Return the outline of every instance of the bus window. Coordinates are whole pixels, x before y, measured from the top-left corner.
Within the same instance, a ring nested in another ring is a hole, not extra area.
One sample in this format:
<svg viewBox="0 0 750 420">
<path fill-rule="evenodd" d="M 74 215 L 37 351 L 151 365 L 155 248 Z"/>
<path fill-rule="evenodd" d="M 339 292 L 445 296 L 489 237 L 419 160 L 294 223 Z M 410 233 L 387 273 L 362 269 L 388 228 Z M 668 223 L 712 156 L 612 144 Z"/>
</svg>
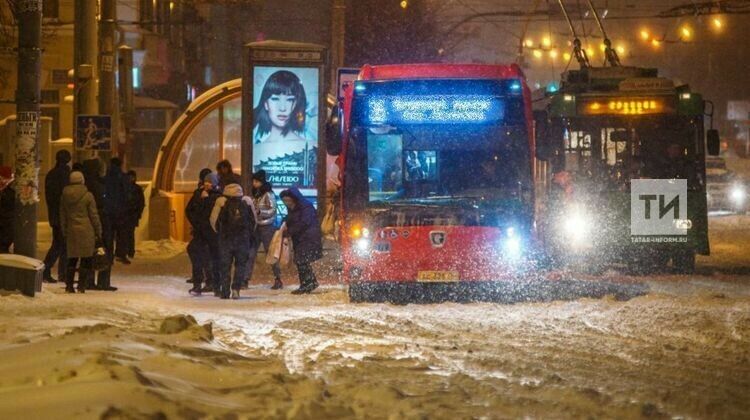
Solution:
<svg viewBox="0 0 750 420">
<path fill-rule="evenodd" d="M 374 135 L 372 134 L 368 136 L 367 148 L 369 196 L 369 201 L 377 201 L 382 200 L 397 193 L 402 188 L 403 168 L 403 137 L 399 134 L 380 134 Z"/>
</svg>

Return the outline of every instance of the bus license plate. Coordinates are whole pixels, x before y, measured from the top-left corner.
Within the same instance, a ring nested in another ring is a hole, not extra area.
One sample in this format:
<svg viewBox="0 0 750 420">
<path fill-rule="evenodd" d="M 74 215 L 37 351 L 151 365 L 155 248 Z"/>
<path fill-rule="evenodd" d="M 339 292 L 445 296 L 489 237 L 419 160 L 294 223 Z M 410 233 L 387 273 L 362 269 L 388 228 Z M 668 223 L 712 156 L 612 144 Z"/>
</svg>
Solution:
<svg viewBox="0 0 750 420">
<path fill-rule="evenodd" d="M 459 273 L 456 271 L 419 271 L 418 274 L 417 281 L 422 282 L 459 282 Z"/>
</svg>

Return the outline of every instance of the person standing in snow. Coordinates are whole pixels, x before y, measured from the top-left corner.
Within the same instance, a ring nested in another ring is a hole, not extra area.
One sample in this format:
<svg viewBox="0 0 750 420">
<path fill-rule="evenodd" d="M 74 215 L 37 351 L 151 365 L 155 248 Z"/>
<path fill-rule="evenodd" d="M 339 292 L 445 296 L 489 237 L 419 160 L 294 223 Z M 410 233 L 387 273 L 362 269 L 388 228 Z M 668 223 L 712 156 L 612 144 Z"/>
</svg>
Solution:
<svg viewBox="0 0 750 420">
<path fill-rule="evenodd" d="M 199 186 L 194 192 L 185 210 L 186 216 L 192 227 L 192 238 L 187 248 L 192 267 L 192 276 L 193 288 L 188 292 L 197 296 L 204 292 L 219 291 L 217 284 L 220 278 L 220 262 L 217 236 L 210 224 L 210 214 L 216 201 L 220 195 L 217 175 L 206 167 L 200 173 L 200 181 Z"/>
<path fill-rule="evenodd" d="M 260 245 L 262 244 L 267 253 L 276 230 L 274 226 L 277 212 L 276 207 L 276 199 L 272 189 L 272 185 L 266 180 L 266 172 L 261 170 L 253 174 L 252 181 L 251 197 L 253 201 L 256 213 L 257 227 L 254 233 L 254 246 L 250 253 L 248 268 L 248 281 L 251 279 Z M 278 262 L 271 267 L 274 275 L 274 283 L 271 288 L 275 290 L 283 288 L 283 284 L 281 280 L 281 272 Z"/>
<path fill-rule="evenodd" d="M 135 252 L 135 231 L 138 226 L 145 207 L 145 199 L 143 190 L 137 183 L 137 175 L 135 171 L 129 170 L 125 176 L 124 203 L 124 210 L 121 214 L 119 222 L 121 227 L 117 236 L 116 252 L 115 253 L 116 257 L 123 259 L 134 258 Z"/>
<path fill-rule="evenodd" d="M 6 166 L 0 166 L 0 253 L 10 253 L 10 248 L 14 241 L 14 229 L 15 199 L 16 201 L 15 191 L 11 186 L 14 179 L 14 175 L 12 169 Z"/>
<path fill-rule="evenodd" d="M 95 202 L 102 228 L 101 239 L 107 253 L 110 263 L 113 259 L 112 247 L 114 239 L 111 219 L 105 208 L 105 200 L 109 193 L 106 187 L 104 180 L 100 175 L 102 167 L 99 159 L 95 158 L 86 160 L 82 164 L 86 187 L 93 197 Z M 85 280 L 87 281 L 90 286 L 95 287 L 99 290 L 110 291 L 117 291 L 116 287 L 111 286 L 111 267 L 96 273 L 96 284 L 94 284 L 93 271 L 89 272 Z M 85 277 L 80 276 L 82 280 Z"/>
<path fill-rule="evenodd" d="M 92 268 L 92 258 L 95 252 L 97 243 L 101 241 L 102 229 L 94 196 L 88 190 L 84 184 L 84 176 L 81 172 L 75 171 L 69 175 L 69 185 L 64 188 L 60 206 L 60 227 L 66 242 L 66 249 L 68 257 L 67 272 L 65 276 L 66 286 L 66 292 L 74 294 L 74 279 L 77 266 L 80 261 L 78 288 L 79 293 L 85 292 Z"/>
<path fill-rule="evenodd" d="M 48 218 L 52 231 L 52 243 L 44 260 L 45 266 L 43 276 L 43 280 L 48 283 L 58 283 L 51 275 L 51 268 L 58 262 L 58 277 L 62 282 L 66 273 L 67 256 L 65 250 L 65 243 L 60 226 L 59 213 L 60 215 L 60 203 L 64 189 L 68 184 L 71 171 L 70 167 L 71 155 L 68 150 L 59 150 L 56 154 L 56 166 L 48 172 L 45 178 L 45 196 L 48 213 Z"/>
<path fill-rule="evenodd" d="M 322 258 L 322 236 L 316 210 L 310 201 L 304 198 L 298 188 L 291 188 L 283 191 L 280 195 L 288 210 L 288 214 L 285 221 L 287 225 L 283 235 L 292 239 L 294 254 L 294 261 L 297 266 L 300 283 L 300 287 L 291 293 L 295 294 L 303 294 L 310 293 L 319 286 L 312 267 L 311 263 Z"/>
<path fill-rule="evenodd" d="M 230 286 L 232 299 L 239 299 L 239 292 L 247 277 L 246 273 L 249 254 L 253 244 L 253 232 L 255 228 L 255 213 L 252 200 L 244 194 L 241 186 L 235 182 L 224 186 L 223 195 L 216 200 L 210 215 L 210 223 L 213 230 L 217 232 L 220 254 L 220 267 L 222 271 L 220 279 L 220 298 L 225 299 L 230 298 Z M 234 274 L 230 281 L 232 266 L 234 266 Z"/>
</svg>

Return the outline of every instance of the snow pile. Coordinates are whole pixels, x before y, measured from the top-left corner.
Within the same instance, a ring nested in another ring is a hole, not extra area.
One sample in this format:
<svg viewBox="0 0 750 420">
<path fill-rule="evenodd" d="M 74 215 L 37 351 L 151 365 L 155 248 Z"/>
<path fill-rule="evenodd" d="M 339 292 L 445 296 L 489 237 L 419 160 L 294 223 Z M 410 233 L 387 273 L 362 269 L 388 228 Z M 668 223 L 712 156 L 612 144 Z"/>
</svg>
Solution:
<svg viewBox="0 0 750 420">
<path fill-rule="evenodd" d="M 167 259 L 172 258 L 184 252 L 185 252 L 187 244 L 185 242 L 169 239 L 153 241 L 144 241 L 137 244 L 136 258 L 161 259 Z"/>
</svg>

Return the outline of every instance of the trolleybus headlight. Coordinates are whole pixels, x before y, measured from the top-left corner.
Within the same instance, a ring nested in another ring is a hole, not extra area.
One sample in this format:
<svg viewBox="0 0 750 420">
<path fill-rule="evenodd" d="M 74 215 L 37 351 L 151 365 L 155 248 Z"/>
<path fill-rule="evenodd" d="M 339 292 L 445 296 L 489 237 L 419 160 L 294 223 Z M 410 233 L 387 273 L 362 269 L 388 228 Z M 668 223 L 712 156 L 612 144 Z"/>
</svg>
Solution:
<svg viewBox="0 0 750 420">
<path fill-rule="evenodd" d="M 736 204 L 743 204 L 746 198 L 746 192 L 744 187 L 738 185 L 734 185 L 736 186 L 733 186 L 730 192 L 730 197 L 732 201 Z"/>
<path fill-rule="evenodd" d="M 563 221 L 563 230 L 567 238 L 571 239 L 574 245 L 580 245 L 583 240 L 586 239 L 589 233 L 589 225 L 591 221 L 587 219 L 586 215 L 581 211 L 572 211 Z"/>
</svg>

